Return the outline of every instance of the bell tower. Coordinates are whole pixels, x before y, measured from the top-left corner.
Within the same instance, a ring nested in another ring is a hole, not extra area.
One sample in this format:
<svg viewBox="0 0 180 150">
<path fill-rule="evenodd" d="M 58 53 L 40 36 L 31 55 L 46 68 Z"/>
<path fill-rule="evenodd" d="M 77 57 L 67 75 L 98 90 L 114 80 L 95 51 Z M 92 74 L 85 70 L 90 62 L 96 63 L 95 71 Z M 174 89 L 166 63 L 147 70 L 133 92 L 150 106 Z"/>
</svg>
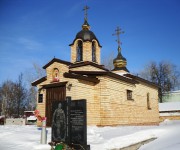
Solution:
<svg viewBox="0 0 180 150">
<path fill-rule="evenodd" d="M 125 32 L 120 29 L 122 28 L 117 27 L 116 31 L 115 29 L 115 34 L 112 34 L 117 36 L 117 40 L 116 40 L 118 44 L 118 53 L 117 57 L 113 60 L 114 69 L 112 71 L 116 73 L 127 73 L 130 71 L 126 68 L 127 62 L 126 58 L 122 56 L 121 51 L 121 49 L 120 44 L 121 46 L 120 38 L 120 34 L 122 34 Z"/>
<path fill-rule="evenodd" d="M 84 22 L 82 26 L 82 30 L 76 34 L 76 36 L 72 43 L 72 44 L 68 45 L 71 47 L 71 61 L 72 63 L 76 63 L 86 61 L 94 62 L 95 63 L 100 64 L 100 51 L 102 46 L 100 44 L 94 33 L 91 31 L 90 30 L 90 26 L 88 22 L 87 11 L 89 8 L 90 7 L 86 6 L 83 8 L 84 14 Z"/>
</svg>

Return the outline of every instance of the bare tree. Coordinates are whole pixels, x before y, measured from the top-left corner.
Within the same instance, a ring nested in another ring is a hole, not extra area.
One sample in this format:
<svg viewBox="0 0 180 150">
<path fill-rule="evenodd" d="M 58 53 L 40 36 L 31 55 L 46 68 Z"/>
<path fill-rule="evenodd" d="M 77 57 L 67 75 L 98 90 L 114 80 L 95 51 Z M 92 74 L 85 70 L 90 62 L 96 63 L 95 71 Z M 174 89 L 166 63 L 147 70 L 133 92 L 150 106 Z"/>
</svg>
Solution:
<svg viewBox="0 0 180 150">
<path fill-rule="evenodd" d="M 162 61 L 158 64 L 155 62 L 151 62 L 147 65 L 145 66 L 144 70 L 139 73 L 140 76 L 152 82 L 157 84 L 160 87 L 159 92 L 159 101 L 162 102 L 162 93 L 171 91 L 177 89 L 179 86 L 180 77 L 180 73 L 177 69 L 177 67 L 173 64 L 169 62 L 163 61 Z"/>
<path fill-rule="evenodd" d="M 113 52 L 110 53 L 110 54 L 102 59 L 102 63 L 105 67 L 106 68 L 109 70 L 112 70 L 114 68 L 113 61 L 115 57 Z"/>
<path fill-rule="evenodd" d="M 23 74 L 21 73 L 18 78 L 18 80 L 15 85 L 15 93 L 16 93 L 15 97 L 17 109 L 17 115 L 19 118 L 20 114 L 22 115 L 25 109 L 27 97 L 27 89 L 26 89 L 24 84 L 23 86 Z"/>
<path fill-rule="evenodd" d="M 37 91 L 37 89 L 36 88 L 31 86 L 28 90 L 27 101 L 26 110 L 35 110 L 36 106 Z"/>
<path fill-rule="evenodd" d="M 15 95 L 14 90 L 15 92 L 15 83 L 9 80 L 8 80 L 4 82 L 3 83 L 0 89 L 0 95 L 1 103 L 2 111 L 2 115 L 4 115 L 8 117 L 12 117 L 10 116 L 15 113 L 14 105 L 15 105 L 14 97 Z"/>
<path fill-rule="evenodd" d="M 45 70 L 41 67 L 39 67 L 41 66 L 36 63 L 33 63 L 33 67 L 35 71 L 35 74 L 36 78 L 40 78 L 44 76 L 45 74 Z"/>
<path fill-rule="evenodd" d="M 29 87 L 30 85 L 31 87 L 31 83 L 35 80 L 44 76 L 45 76 L 45 71 L 39 64 L 34 62 L 33 64 L 32 62 L 32 69 L 29 69 L 25 71 L 24 76 L 26 81 Z"/>
<path fill-rule="evenodd" d="M 27 104 L 27 91 L 25 85 L 23 84 L 23 80 L 22 76 L 24 75 L 20 74 L 17 82 L 15 82 L 8 80 L 2 83 L 2 85 L 0 87 L 0 98 L 2 110 L 2 115 L 5 115 L 7 117 L 18 117 L 24 113 L 24 110 Z"/>
<path fill-rule="evenodd" d="M 23 79 L 23 75 L 22 72 L 19 76 L 17 81 L 15 82 L 8 80 L 9 81 L 4 81 L 0 86 L 0 112 L 7 117 L 11 117 L 16 115 L 18 117 L 24 114 L 24 110 L 34 110 L 36 106 L 37 89 L 36 88 L 31 86 L 31 81 L 32 83 L 35 79 L 40 78 L 45 75 L 45 70 L 42 69 L 37 63 L 33 63 L 33 69 L 29 69 L 29 70 L 25 72 L 26 83 L 27 83 L 25 87 L 25 83 Z"/>
<path fill-rule="evenodd" d="M 34 62 L 32 65 L 33 66 L 32 69 L 28 69 L 25 73 L 25 79 L 28 86 L 27 85 L 28 90 L 27 101 L 26 109 L 29 110 L 34 110 L 36 106 L 37 93 L 37 89 L 36 87 L 32 87 L 31 84 L 33 81 L 44 76 L 45 76 L 45 71 L 39 64 Z"/>
</svg>

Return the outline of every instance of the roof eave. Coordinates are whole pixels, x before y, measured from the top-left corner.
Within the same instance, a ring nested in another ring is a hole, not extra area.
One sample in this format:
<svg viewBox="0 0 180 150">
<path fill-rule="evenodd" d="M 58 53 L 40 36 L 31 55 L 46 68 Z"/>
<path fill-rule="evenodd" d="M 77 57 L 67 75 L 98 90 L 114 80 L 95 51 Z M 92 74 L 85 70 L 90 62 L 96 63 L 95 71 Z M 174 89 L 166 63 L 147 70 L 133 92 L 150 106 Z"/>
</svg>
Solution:
<svg viewBox="0 0 180 150">
<path fill-rule="evenodd" d="M 137 76 L 135 76 L 131 74 L 127 74 L 123 75 L 131 78 L 133 79 L 133 80 L 142 82 L 150 85 L 157 88 L 162 88 L 160 86 L 154 83 L 149 81 Z"/>
<path fill-rule="evenodd" d="M 68 66 L 72 64 L 73 63 L 66 61 L 60 59 L 54 58 L 51 60 L 51 61 L 44 66 L 43 65 L 43 69 L 45 69 L 52 64 L 52 63 L 57 62 L 64 64 Z"/>
<path fill-rule="evenodd" d="M 31 83 L 32 86 L 36 86 L 41 83 L 47 80 L 47 76 L 45 76 Z"/>
<path fill-rule="evenodd" d="M 91 40 L 85 40 L 82 38 L 75 38 L 71 44 L 68 45 L 70 46 L 74 45 L 75 41 L 79 39 L 80 39 L 84 42 L 88 41 L 91 42 L 93 41 Z M 101 49 L 102 47 L 97 39 L 92 39 L 95 40 L 96 40 L 98 44 L 98 45 Z"/>
<path fill-rule="evenodd" d="M 101 65 L 88 61 L 83 61 L 85 62 L 81 62 L 74 64 L 70 65 L 69 68 L 74 68 L 88 65 L 91 65 L 100 69 L 107 71 L 109 71 L 109 70 L 105 68 Z"/>
</svg>

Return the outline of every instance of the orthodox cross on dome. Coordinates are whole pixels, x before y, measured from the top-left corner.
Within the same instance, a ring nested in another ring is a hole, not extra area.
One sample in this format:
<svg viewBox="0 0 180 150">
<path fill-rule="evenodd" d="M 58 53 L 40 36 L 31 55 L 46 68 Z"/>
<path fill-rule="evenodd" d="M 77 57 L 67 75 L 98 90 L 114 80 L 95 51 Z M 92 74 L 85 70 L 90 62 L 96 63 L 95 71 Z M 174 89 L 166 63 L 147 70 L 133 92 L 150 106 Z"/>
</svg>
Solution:
<svg viewBox="0 0 180 150">
<path fill-rule="evenodd" d="M 116 29 L 114 34 L 111 35 L 116 36 L 117 36 L 117 40 L 116 40 L 118 44 L 118 51 L 119 53 L 121 49 L 120 45 L 122 44 L 120 41 L 120 34 L 123 34 L 125 32 L 123 31 L 122 30 L 122 29 L 118 27 L 116 28 L 118 29 Z"/>
<path fill-rule="evenodd" d="M 87 5 L 86 6 L 85 5 L 83 9 L 84 13 L 84 18 L 87 22 L 87 11 L 89 8 Z"/>
</svg>

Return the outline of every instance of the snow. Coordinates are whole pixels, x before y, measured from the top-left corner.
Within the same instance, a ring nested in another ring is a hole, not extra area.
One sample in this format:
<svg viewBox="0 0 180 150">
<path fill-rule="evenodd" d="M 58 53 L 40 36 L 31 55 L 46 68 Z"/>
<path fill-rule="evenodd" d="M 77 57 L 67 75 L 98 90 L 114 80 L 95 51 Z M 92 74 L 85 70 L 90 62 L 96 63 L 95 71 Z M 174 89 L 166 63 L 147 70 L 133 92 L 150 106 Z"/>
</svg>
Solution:
<svg viewBox="0 0 180 150">
<path fill-rule="evenodd" d="M 159 138 L 156 140 L 155 140 L 152 142 L 141 147 L 140 150 L 162 150 L 160 149 L 165 150 L 179 150 L 180 148 L 180 121 L 168 121 L 169 120 L 165 121 L 165 122 L 161 124 L 160 128 L 163 130 L 163 134 L 157 134 L 155 135 Z"/>
<path fill-rule="evenodd" d="M 167 102 L 165 103 L 159 103 L 159 111 L 169 111 L 176 110 L 180 110 L 180 102 Z"/>
<path fill-rule="evenodd" d="M 4 118 L 6 116 L 0 116 L 0 119 Z"/>
<path fill-rule="evenodd" d="M 114 72 L 114 73 L 122 76 L 126 74 L 130 74 L 126 72 Z"/>
<path fill-rule="evenodd" d="M 160 113 L 160 116 L 180 116 L 180 112 L 169 112 L 167 113 Z"/>
<path fill-rule="evenodd" d="M 172 121 L 166 120 L 158 126 L 126 126 L 108 127 L 104 127 L 88 126 L 88 132 L 87 130 L 88 136 L 88 142 L 91 146 L 91 150 L 112 150 L 112 149 L 125 147 L 151 138 L 157 138 L 157 139 L 149 143 L 142 146 L 140 150 L 169 150 L 169 149 L 174 150 L 180 150 L 180 121 Z M 42 145 L 40 143 L 41 129 L 35 126 L 10 126 L 6 125 L 4 126 L 0 126 L 0 150 L 25 150 L 23 149 L 30 150 L 50 150 L 50 146 L 47 144 Z M 48 132 L 47 141 L 50 142 L 51 138 L 51 129 L 47 128 Z"/>
<path fill-rule="evenodd" d="M 180 93 L 180 90 L 175 90 L 177 91 L 165 92 L 162 94 L 167 94 L 168 95 L 174 93 Z"/>
<path fill-rule="evenodd" d="M 34 116 L 31 116 L 27 117 L 28 122 L 29 120 L 31 120 L 29 121 L 34 120 L 34 121 L 38 119 Z"/>
<path fill-rule="evenodd" d="M 0 126 L 0 150 L 9 150 L 13 149 L 14 150 L 25 150 L 23 149 L 30 150 L 38 150 L 36 149 L 43 150 L 50 150 L 50 146 L 48 145 L 41 145 L 40 142 L 41 131 L 35 126 L 22 126 L 10 125 L 6 125 L 4 126 Z M 50 141 L 50 136 L 48 136 L 48 141 Z M 49 130 L 48 129 L 48 134 L 50 134 Z"/>
</svg>

